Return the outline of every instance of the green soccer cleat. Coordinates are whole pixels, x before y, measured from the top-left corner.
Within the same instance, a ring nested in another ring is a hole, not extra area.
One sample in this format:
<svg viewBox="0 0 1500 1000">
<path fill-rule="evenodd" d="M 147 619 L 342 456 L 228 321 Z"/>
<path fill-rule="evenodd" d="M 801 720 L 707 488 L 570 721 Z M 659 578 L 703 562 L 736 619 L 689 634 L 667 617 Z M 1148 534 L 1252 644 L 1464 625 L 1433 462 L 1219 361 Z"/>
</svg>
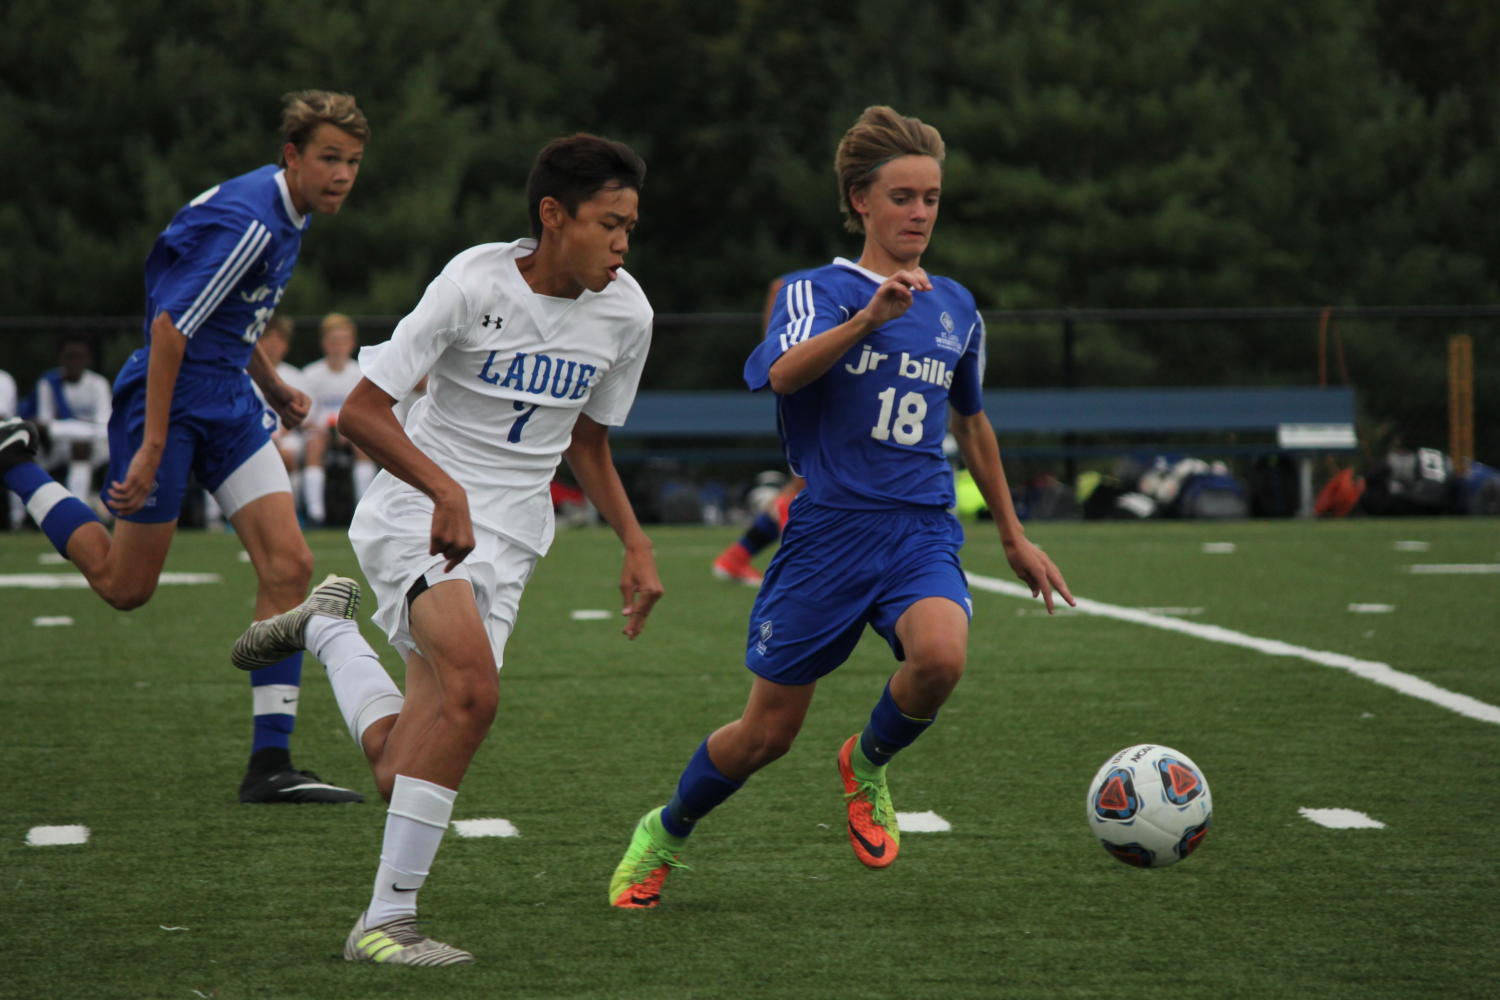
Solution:
<svg viewBox="0 0 1500 1000">
<path fill-rule="evenodd" d="M 471 953 L 424 936 L 416 928 L 416 919 L 414 915 L 400 917 L 377 926 L 367 927 L 363 913 L 346 939 L 343 956 L 346 961 L 380 964 L 421 966 L 442 966 L 474 963 L 475 959 Z"/>
<path fill-rule="evenodd" d="M 307 622 L 314 614 L 343 619 L 353 619 L 360 600 L 360 588 L 356 581 L 330 574 L 303 602 L 293 609 L 252 624 L 236 642 L 231 652 L 231 663 L 243 670 L 253 670 L 272 665 L 305 648 L 305 634 Z"/>
<path fill-rule="evenodd" d="M 851 758 L 858 750 L 859 734 L 855 734 L 841 748 L 837 761 L 847 807 L 849 840 L 855 855 L 860 862 L 871 868 L 883 868 L 893 863 L 899 853 L 900 830 L 887 783 L 883 779 L 877 782 L 864 780 L 855 774 Z"/>
<path fill-rule="evenodd" d="M 653 809 L 639 820 L 633 832 L 631 842 L 611 879 L 609 894 L 611 905 L 619 908 L 636 909 L 653 908 L 658 905 L 665 880 L 672 869 L 688 869 L 687 865 L 680 862 L 677 851 L 681 846 L 680 839 L 670 837 L 661 826 L 658 809 Z"/>
</svg>

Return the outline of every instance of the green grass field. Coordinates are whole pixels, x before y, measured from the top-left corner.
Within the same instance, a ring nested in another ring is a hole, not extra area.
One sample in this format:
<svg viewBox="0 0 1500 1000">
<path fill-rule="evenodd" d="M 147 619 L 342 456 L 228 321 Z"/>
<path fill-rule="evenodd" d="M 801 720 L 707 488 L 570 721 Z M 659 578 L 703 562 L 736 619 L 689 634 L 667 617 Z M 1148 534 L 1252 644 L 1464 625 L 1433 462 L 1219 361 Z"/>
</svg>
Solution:
<svg viewBox="0 0 1500 1000">
<path fill-rule="evenodd" d="M 900 862 L 884 872 L 862 869 L 846 846 L 833 753 L 862 724 L 892 664 L 874 635 L 823 685 L 797 747 L 702 824 L 658 911 L 622 913 L 607 906 L 606 883 L 638 815 L 668 798 L 682 764 L 707 732 L 738 714 L 748 683 L 741 658 L 751 591 L 711 581 L 706 568 L 732 529 L 658 528 L 653 532 L 668 593 L 641 639 L 628 643 L 611 621 L 572 621 L 572 610 L 617 608 L 618 544 L 601 528 L 564 533 L 534 578 L 506 659 L 499 719 L 459 795 L 454 818 L 507 817 L 520 838 L 446 839 L 420 903 L 430 933 L 476 952 L 478 964 L 454 969 L 357 968 L 339 960 L 343 938 L 368 896 L 384 819 L 384 807 L 252 807 L 234 800 L 249 737 L 247 680 L 227 663 L 227 648 L 249 619 L 254 579 L 232 535 L 183 534 L 167 570 L 222 574 L 220 584 L 164 586 L 146 608 L 115 613 L 86 590 L 5 587 L 2 758 L 9 772 L 0 827 L 0 998 L 790 997 L 827 998 L 1493 997 L 1500 988 L 1500 878 L 1490 842 L 1500 810 L 1500 727 L 1296 655 L 1275 655 L 1093 614 L 1040 615 L 1039 604 L 976 588 L 969 673 L 935 727 L 891 768 L 897 809 L 940 813 L 952 832 L 907 835 Z M 1500 563 L 1500 525 L 1490 520 L 1032 525 L 1080 597 L 1123 607 L 1173 609 L 1186 621 L 1378 663 L 1490 705 L 1500 705 L 1500 575 L 1414 575 L 1408 564 Z M 1092 772 L 1115 749 L 1148 740 L 1192 754 L 1213 787 L 1215 824 L 1198 854 L 1172 869 L 1139 872 L 1109 859 L 1086 829 L 1083 799 Z M 373 787 L 316 663 L 309 661 L 295 750 L 299 764 L 370 793 Z M 60 573 L 39 535 L 0 536 L 0 574 Z M 965 564 L 974 574 L 1010 578 L 989 525 L 972 529 Z M 1385 829 L 1325 829 L 1298 814 L 1299 807 L 1359 809 Z M 341 533 L 312 535 L 319 571 L 358 572 Z M 33 826 L 85 824 L 85 845 L 28 846 Z M 364 628 L 394 671 L 399 663 L 369 624 Z M 1390 613 L 1351 613 L 1350 604 L 1393 604 Z M 68 627 L 32 624 L 69 615 Z"/>
</svg>

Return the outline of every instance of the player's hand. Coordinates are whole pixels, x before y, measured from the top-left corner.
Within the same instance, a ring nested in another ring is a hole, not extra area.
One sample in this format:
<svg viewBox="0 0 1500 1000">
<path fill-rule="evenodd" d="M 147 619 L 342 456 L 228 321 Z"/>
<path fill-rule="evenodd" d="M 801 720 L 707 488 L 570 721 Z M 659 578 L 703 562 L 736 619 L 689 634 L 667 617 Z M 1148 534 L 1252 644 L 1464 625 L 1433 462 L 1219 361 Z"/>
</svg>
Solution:
<svg viewBox="0 0 1500 1000">
<path fill-rule="evenodd" d="M 664 592 L 654 560 L 654 556 L 650 549 L 633 550 L 627 549 L 620 581 L 620 589 L 623 605 L 621 614 L 627 619 L 621 633 L 633 640 L 644 628 L 647 617 Z"/>
<path fill-rule="evenodd" d="M 1065 599 L 1068 605 L 1076 607 L 1076 601 L 1070 592 L 1062 574 L 1045 552 L 1024 537 L 1014 542 L 1007 542 L 1004 546 L 1007 559 L 1020 580 L 1029 586 L 1033 597 L 1039 596 L 1043 598 L 1048 614 L 1054 613 L 1053 590 Z"/>
<path fill-rule="evenodd" d="M 435 499 L 431 530 L 429 554 L 447 556 L 444 572 L 450 572 L 472 552 L 476 545 L 466 497 L 461 488 L 455 485 L 452 491 Z"/>
<path fill-rule="evenodd" d="M 310 397 L 304 392 L 282 381 L 285 392 L 275 399 L 268 400 L 281 420 L 283 427 L 288 430 L 293 430 L 300 426 L 309 414 L 311 407 Z"/>
<path fill-rule="evenodd" d="M 131 515 L 142 509 L 156 488 L 156 475 L 162 455 L 162 447 L 143 444 L 133 456 L 123 481 L 111 483 L 108 490 L 109 505 L 117 515 Z"/>
<path fill-rule="evenodd" d="M 877 289 L 863 310 L 873 329 L 881 326 L 903 315 L 912 304 L 914 292 L 931 290 L 932 286 L 930 279 L 924 269 L 918 267 L 899 271 L 886 278 Z"/>
</svg>

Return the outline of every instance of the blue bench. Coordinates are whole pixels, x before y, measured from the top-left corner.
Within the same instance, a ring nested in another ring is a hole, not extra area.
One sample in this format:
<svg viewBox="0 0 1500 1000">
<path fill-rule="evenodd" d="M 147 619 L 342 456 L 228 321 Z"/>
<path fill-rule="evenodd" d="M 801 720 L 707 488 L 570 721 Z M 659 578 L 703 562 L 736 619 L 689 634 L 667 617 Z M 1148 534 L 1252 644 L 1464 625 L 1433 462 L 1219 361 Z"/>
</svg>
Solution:
<svg viewBox="0 0 1500 1000">
<path fill-rule="evenodd" d="M 1312 455 L 1321 451 L 1355 451 L 1355 395 L 1350 387 L 1158 388 L 1009 389 L 985 391 L 985 409 L 999 436 L 1004 454 L 1062 458 L 1111 455 L 1157 447 L 1147 436 L 1198 433 L 1222 435 L 1246 433 L 1275 439 L 1259 442 L 1207 442 L 1170 446 L 1173 451 L 1190 450 L 1200 455 L 1287 452 L 1299 459 L 1301 510 L 1312 511 Z M 612 431 L 615 439 L 653 439 L 680 453 L 681 442 L 711 438 L 739 438 L 753 448 L 777 437 L 773 394 L 724 391 L 647 391 L 639 394 L 627 424 Z M 1061 444 L 1016 444 L 1007 440 L 1017 435 L 1066 435 L 1069 439 Z M 1078 444 L 1070 438 L 1080 435 L 1130 436 L 1139 443 Z"/>
</svg>

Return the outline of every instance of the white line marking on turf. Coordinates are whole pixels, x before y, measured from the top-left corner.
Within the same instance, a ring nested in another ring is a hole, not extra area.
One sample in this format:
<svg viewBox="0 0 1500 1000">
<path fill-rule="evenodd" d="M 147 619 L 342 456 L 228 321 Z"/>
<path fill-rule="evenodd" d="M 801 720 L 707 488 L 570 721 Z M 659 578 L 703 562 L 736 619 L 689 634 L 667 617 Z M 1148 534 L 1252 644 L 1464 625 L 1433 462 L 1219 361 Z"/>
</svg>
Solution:
<svg viewBox="0 0 1500 1000">
<path fill-rule="evenodd" d="M 606 610 L 594 609 L 580 609 L 570 612 L 570 619 L 577 621 L 606 620 L 612 617 L 610 612 Z"/>
<path fill-rule="evenodd" d="M 1322 808 L 1316 809 L 1303 807 L 1298 810 L 1299 814 L 1312 822 L 1330 829 L 1384 829 L 1387 825 L 1358 810 L 1339 808 Z"/>
<path fill-rule="evenodd" d="M 1143 607 L 1136 609 L 1147 613 L 1171 616 L 1194 616 L 1201 615 L 1205 609 L 1201 607 Z"/>
<path fill-rule="evenodd" d="M 950 832 L 952 828 L 948 821 L 936 813 L 930 810 L 918 813 L 900 812 L 896 814 L 899 830 L 903 833 L 919 833 Z"/>
<path fill-rule="evenodd" d="M 81 825 L 60 825 L 56 826 L 34 826 L 27 832 L 26 843 L 32 846 L 44 846 L 77 845 L 86 843 L 90 834 L 89 827 Z"/>
<path fill-rule="evenodd" d="M 37 573 L 0 575 L 0 588 L 53 589 L 75 589 L 88 587 L 88 582 L 81 574 L 73 573 Z M 197 585 L 219 583 L 222 579 L 219 574 L 210 573 L 165 572 L 160 575 L 159 583 L 170 585 Z"/>
<path fill-rule="evenodd" d="M 32 619 L 32 624 L 37 627 L 49 627 L 70 626 L 74 624 L 74 618 L 67 616 L 39 616 Z"/>
<path fill-rule="evenodd" d="M 1404 567 L 1405 571 L 1413 574 L 1442 575 L 1500 574 L 1500 563 L 1493 564 L 1417 564 Z"/>
<path fill-rule="evenodd" d="M 164 931 L 173 932 L 182 932 L 189 931 L 191 928 L 184 926 L 177 926 L 159 925 L 159 928 Z"/>
<path fill-rule="evenodd" d="M 61 565 L 66 563 L 67 559 L 59 553 L 53 552 L 45 552 L 38 555 L 38 563 L 42 565 Z"/>
<path fill-rule="evenodd" d="M 1202 545 L 1201 551 L 1206 554 L 1231 554 L 1236 551 L 1236 547 L 1235 543 L 1229 542 L 1209 542 Z"/>
<path fill-rule="evenodd" d="M 1429 551 L 1430 545 L 1427 541 L 1413 540 L 1399 540 L 1393 542 L 1392 548 L 1396 551 L 1418 552 Z"/>
<path fill-rule="evenodd" d="M 1383 614 L 1392 612 L 1396 609 L 1394 605 L 1379 603 L 1351 603 L 1346 607 L 1350 613 L 1363 614 Z"/>
<path fill-rule="evenodd" d="M 1365 679 L 1480 721 L 1500 724 L 1500 708 L 1443 688 L 1413 675 L 1401 672 L 1384 663 L 1364 660 L 1338 653 L 1314 650 L 1275 640 L 1262 639 L 1221 627 L 1157 615 L 1083 598 L 1076 598 L 1079 612 L 1182 633 L 1198 638 L 1251 649 L 1270 655 L 1296 657 L 1318 664 L 1345 670 Z M 972 587 L 1033 601 L 1029 588 L 1021 584 L 970 573 L 967 580 Z"/>
<path fill-rule="evenodd" d="M 456 834 L 467 838 L 490 837 L 519 837 L 519 831 L 510 821 L 502 818 L 481 818 L 483 819 L 459 820 L 453 821 L 452 825 Z"/>
</svg>

